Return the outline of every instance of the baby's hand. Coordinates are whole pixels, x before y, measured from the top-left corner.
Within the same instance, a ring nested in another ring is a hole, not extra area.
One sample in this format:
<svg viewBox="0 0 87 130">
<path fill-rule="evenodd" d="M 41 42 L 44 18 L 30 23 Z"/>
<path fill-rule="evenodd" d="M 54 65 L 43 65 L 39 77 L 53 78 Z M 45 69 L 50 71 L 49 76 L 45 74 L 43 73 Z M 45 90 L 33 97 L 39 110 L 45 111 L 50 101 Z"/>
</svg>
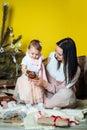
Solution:
<svg viewBox="0 0 87 130">
<path fill-rule="evenodd" d="M 36 77 L 36 76 L 35 72 L 34 72 L 27 70 L 27 72 L 26 72 L 28 76 L 28 77 L 32 79 Z"/>
<path fill-rule="evenodd" d="M 27 74 L 29 79 L 35 80 L 39 80 L 39 79 L 35 72 L 34 72 L 27 70 Z"/>
</svg>

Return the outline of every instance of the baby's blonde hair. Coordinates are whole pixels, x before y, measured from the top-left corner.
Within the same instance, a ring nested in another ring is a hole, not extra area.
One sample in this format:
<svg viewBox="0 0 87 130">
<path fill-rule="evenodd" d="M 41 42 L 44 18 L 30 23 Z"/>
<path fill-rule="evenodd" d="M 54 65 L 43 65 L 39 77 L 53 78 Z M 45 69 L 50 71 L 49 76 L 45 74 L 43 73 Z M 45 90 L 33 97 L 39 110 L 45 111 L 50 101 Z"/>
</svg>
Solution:
<svg viewBox="0 0 87 130">
<path fill-rule="evenodd" d="M 41 42 L 38 40 L 34 40 L 30 41 L 30 43 L 28 47 L 29 50 L 31 46 L 35 47 L 37 50 L 41 52 L 42 48 Z"/>
</svg>

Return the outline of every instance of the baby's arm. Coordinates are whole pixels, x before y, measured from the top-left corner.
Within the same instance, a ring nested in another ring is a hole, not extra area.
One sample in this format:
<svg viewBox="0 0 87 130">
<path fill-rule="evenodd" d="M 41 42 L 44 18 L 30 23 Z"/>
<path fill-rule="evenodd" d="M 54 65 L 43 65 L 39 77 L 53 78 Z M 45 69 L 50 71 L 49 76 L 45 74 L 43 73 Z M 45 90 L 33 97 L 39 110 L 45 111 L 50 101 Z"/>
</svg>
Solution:
<svg viewBox="0 0 87 130">
<path fill-rule="evenodd" d="M 27 66 L 22 64 L 21 70 L 22 72 L 22 74 L 26 74 L 27 70 Z"/>
</svg>

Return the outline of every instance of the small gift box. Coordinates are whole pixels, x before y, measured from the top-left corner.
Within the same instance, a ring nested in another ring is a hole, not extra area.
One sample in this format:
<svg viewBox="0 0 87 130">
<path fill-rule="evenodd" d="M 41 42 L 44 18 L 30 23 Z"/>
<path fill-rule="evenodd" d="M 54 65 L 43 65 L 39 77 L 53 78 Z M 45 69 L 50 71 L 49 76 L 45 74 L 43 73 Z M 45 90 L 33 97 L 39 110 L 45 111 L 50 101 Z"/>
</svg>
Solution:
<svg viewBox="0 0 87 130">
<path fill-rule="evenodd" d="M 49 125 L 63 127 L 68 127 L 69 125 L 69 118 L 63 118 L 59 116 L 43 116 L 39 118 L 38 117 L 38 122 L 37 120 L 38 124 Z"/>
</svg>

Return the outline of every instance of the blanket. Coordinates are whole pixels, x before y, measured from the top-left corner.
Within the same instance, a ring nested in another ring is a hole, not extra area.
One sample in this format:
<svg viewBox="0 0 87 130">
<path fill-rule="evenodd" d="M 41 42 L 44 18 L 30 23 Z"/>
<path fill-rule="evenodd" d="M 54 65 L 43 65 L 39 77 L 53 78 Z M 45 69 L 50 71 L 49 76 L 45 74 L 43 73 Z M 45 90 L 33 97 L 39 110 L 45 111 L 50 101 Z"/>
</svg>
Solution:
<svg viewBox="0 0 87 130">
<path fill-rule="evenodd" d="M 41 114 L 48 117 L 53 116 L 58 116 L 62 118 L 68 118 L 69 120 L 69 121 L 73 122 L 69 125 L 77 125 L 77 124 L 79 125 L 81 121 L 83 121 L 85 117 L 85 116 L 87 113 L 87 100 L 78 100 L 77 103 L 77 107 L 73 109 L 68 109 L 70 108 L 56 110 L 50 109 L 43 109 L 41 112 Z M 28 109 L 27 109 L 25 105 L 20 104 L 15 107 L 13 108 L 4 109 L 0 110 L 0 118 L 2 119 L 6 112 L 10 111 L 8 110 L 13 111 L 26 112 L 26 116 L 27 115 L 24 119 L 22 125 L 24 125 L 24 128 L 27 130 L 36 129 L 34 130 L 39 129 L 53 129 L 56 127 L 52 125 L 44 125 L 38 124 L 38 120 L 41 115 L 38 113 L 38 109 L 36 107 L 32 107 Z"/>
</svg>

